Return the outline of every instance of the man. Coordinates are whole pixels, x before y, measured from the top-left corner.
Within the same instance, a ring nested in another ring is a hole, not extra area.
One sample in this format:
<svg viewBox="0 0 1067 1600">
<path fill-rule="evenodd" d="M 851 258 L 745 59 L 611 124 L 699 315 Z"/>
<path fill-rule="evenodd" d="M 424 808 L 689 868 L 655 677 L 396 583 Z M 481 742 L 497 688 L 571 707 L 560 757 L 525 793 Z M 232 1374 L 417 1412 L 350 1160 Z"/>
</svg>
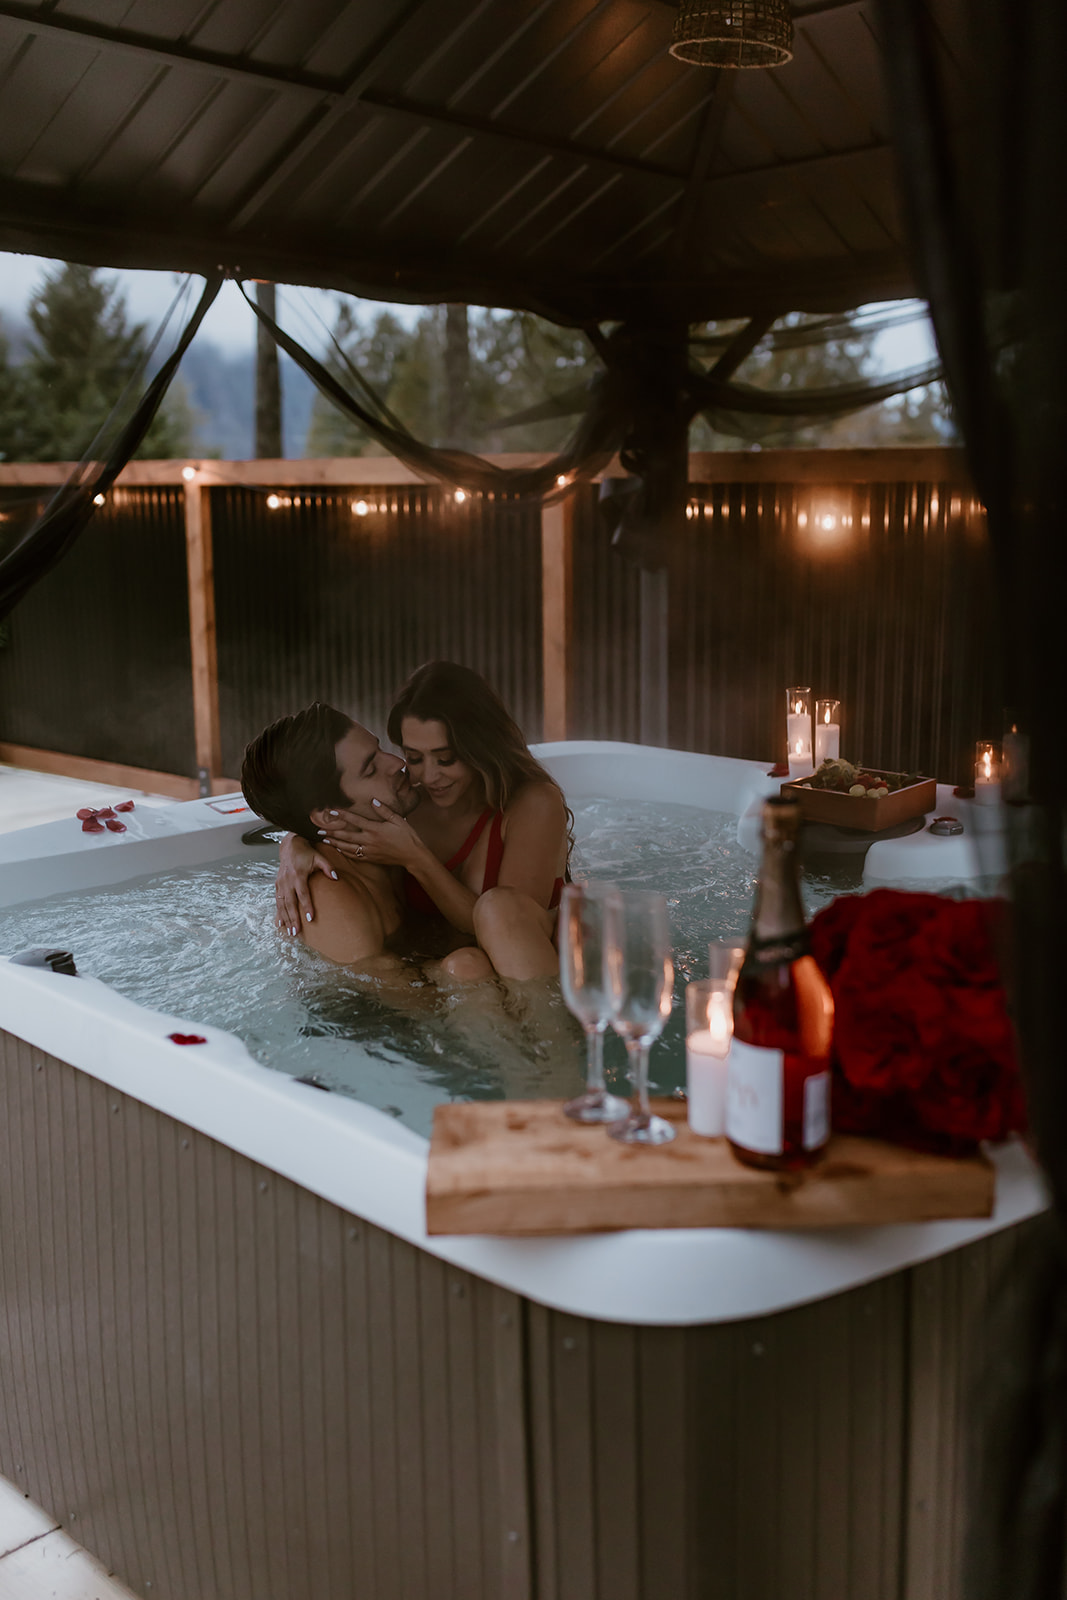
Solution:
<svg viewBox="0 0 1067 1600">
<path fill-rule="evenodd" d="M 402 963 L 387 947 L 402 934 L 404 914 L 391 868 L 346 857 L 319 837 L 331 813 L 344 812 L 365 821 L 379 819 L 382 806 L 397 817 L 407 817 L 420 802 L 402 758 L 382 750 L 375 735 L 334 708 L 319 703 L 271 725 L 247 746 L 241 774 L 242 789 L 250 808 L 270 822 L 306 839 L 327 864 L 327 872 L 315 872 L 307 884 L 312 907 L 299 931 L 304 943 L 329 959 L 384 978 L 398 973 Z M 487 976 L 492 970 L 485 956 L 474 948 L 461 948 L 441 963 L 450 976 L 469 980 Z"/>
</svg>

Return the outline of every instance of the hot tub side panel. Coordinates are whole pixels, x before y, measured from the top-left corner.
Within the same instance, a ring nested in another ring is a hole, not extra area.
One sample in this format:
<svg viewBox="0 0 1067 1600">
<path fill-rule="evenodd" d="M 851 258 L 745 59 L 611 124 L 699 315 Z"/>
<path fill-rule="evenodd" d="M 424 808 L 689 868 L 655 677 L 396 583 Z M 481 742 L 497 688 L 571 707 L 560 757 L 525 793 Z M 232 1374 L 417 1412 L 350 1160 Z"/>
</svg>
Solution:
<svg viewBox="0 0 1067 1600">
<path fill-rule="evenodd" d="M 453 1268 L 55 1058 L 0 1032 L 0 1468 L 147 1600 L 901 1600 L 960 1600 L 969 1396 L 986 1355 L 992 1285 L 1030 1224 L 809 1306 L 745 1322 L 688 1328 L 623 1326 L 554 1312 Z"/>
<path fill-rule="evenodd" d="M 212 1140 L 4 1033 L 0 1038 L 0 1469 L 146 1600 L 524 1600 L 529 1594 L 521 1301 L 347 1214 Z"/>
</svg>

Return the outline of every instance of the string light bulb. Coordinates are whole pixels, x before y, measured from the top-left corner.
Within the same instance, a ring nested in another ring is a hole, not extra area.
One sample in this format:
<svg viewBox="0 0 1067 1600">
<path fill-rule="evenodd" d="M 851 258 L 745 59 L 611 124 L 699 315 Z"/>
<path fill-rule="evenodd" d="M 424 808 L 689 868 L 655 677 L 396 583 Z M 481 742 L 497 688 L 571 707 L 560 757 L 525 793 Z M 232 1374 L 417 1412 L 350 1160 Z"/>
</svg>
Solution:
<svg viewBox="0 0 1067 1600">
<path fill-rule="evenodd" d="M 278 509 L 281 504 L 281 500 L 277 494 L 271 494 L 267 496 L 266 503 L 267 507 L 272 510 Z"/>
<path fill-rule="evenodd" d="M 106 498 L 104 494 L 99 493 L 93 496 L 93 504 L 100 507 L 106 503 Z"/>
<path fill-rule="evenodd" d="M 194 466 L 187 465 L 182 470 L 181 477 L 187 482 L 193 481 L 197 476 L 197 470 Z"/>
<path fill-rule="evenodd" d="M 562 488 L 566 487 L 569 481 L 566 474 L 559 474 L 556 478 L 556 483 L 557 487 Z"/>
<path fill-rule="evenodd" d="M 460 488 L 455 490 L 454 495 L 454 500 L 456 504 L 463 504 L 468 498 L 467 493 L 464 489 Z"/>
<path fill-rule="evenodd" d="M 352 512 L 356 515 L 362 517 L 366 516 L 369 512 L 369 506 L 366 500 L 360 499 L 352 502 L 351 507 Z"/>
</svg>

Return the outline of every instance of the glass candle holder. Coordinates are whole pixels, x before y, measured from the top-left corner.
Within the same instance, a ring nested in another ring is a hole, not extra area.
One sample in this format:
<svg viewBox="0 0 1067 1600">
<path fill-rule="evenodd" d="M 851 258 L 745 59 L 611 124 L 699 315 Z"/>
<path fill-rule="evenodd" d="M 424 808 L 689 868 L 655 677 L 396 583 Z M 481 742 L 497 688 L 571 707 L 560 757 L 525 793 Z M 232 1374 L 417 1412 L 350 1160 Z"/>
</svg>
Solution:
<svg viewBox="0 0 1067 1600">
<path fill-rule="evenodd" d="M 693 1132 L 703 1137 L 722 1137 L 725 1131 L 725 1108 L 728 1061 L 733 1031 L 733 980 L 714 978 L 690 982 L 686 988 L 687 1072 L 688 1123 Z"/>
<path fill-rule="evenodd" d="M 1002 743 L 1001 777 L 1003 797 L 1009 801 L 1021 802 L 1027 798 L 1029 789 L 1029 741 L 1020 728 L 1018 718 L 1013 709 L 1007 708 L 1004 714 L 1004 731 Z"/>
<path fill-rule="evenodd" d="M 976 745 L 975 768 L 975 800 L 976 804 L 993 805 L 999 803 L 1001 796 L 1001 748 L 993 741 L 978 741 Z"/>
<path fill-rule="evenodd" d="M 791 780 L 813 771 L 812 748 L 812 703 L 810 686 L 795 686 L 787 690 L 787 757 Z"/>
<path fill-rule="evenodd" d="M 816 703 L 816 713 L 814 735 L 814 763 L 817 768 L 825 760 L 836 760 L 840 758 L 840 701 L 833 699 L 818 699 Z"/>
</svg>

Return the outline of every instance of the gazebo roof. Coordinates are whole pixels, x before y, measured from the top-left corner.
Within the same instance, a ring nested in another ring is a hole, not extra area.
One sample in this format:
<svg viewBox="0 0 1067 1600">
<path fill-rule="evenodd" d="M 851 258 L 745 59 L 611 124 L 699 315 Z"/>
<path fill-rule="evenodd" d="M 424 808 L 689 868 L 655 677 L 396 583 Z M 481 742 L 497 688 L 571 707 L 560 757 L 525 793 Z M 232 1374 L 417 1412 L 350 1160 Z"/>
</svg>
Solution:
<svg viewBox="0 0 1067 1600">
<path fill-rule="evenodd" d="M 472 302 L 535 309 L 565 321 L 670 315 L 695 320 L 791 309 L 832 310 L 916 292 L 904 248 L 874 27 L 874 0 L 796 0 L 795 59 L 782 69 L 721 72 L 683 65 L 667 53 L 674 8 L 661 0 L 196 0 L 0 0 L 0 248 L 116 266 L 208 270 L 332 287 L 383 299 Z"/>
</svg>

